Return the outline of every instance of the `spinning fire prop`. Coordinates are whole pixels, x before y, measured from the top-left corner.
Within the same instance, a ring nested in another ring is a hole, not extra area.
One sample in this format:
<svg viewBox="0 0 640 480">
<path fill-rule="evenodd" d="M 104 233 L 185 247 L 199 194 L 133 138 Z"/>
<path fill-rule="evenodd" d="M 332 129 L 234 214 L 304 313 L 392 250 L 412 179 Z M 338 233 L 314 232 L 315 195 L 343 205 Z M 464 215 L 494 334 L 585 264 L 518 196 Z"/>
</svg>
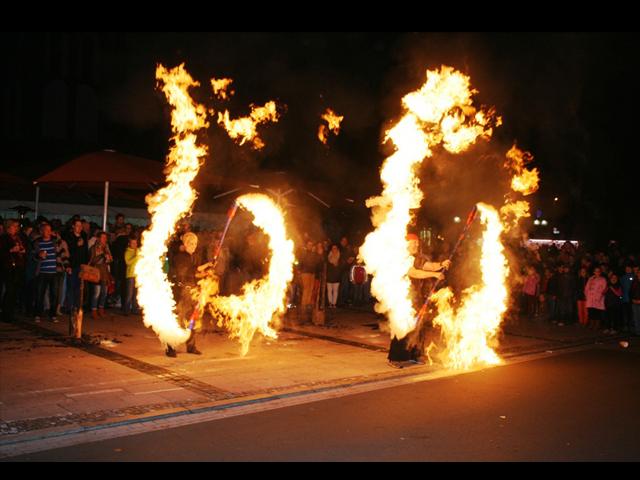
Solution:
<svg viewBox="0 0 640 480">
<path fill-rule="evenodd" d="M 413 262 L 404 237 L 423 198 L 416 171 L 426 157 L 433 157 L 435 148 L 440 146 L 452 153 L 464 152 L 480 138 L 489 139 L 500 120 L 491 109 L 484 111 L 473 108 L 470 78 L 445 65 L 438 71 L 428 71 L 426 83 L 418 90 L 405 96 L 402 101 L 407 113 L 385 136 L 396 146 L 396 152 L 386 159 L 381 169 L 382 194 L 367 201 L 375 230 L 367 236 L 359 254 L 373 278 L 370 291 L 378 301 L 375 310 L 387 316 L 391 335 L 402 339 L 417 326 L 432 298 L 438 313 L 432 322 L 440 328 L 445 347 L 441 357 L 444 364 L 453 368 L 468 368 L 479 363 L 491 364 L 500 361 L 489 344 L 494 340 L 507 304 L 506 279 L 509 271 L 500 236 L 510 228 L 493 207 L 480 202 L 473 208 L 449 258 L 453 256 L 475 217 L 479 217 L 484 227 L 480 264 L 481 282 L 465 290 L 455 309 L 451 289 L 432 290 L 417 315 L 410 297 L 410 283 L 407 273 Z M 197 131 L 207 127 L 206 109 L 189 98 L 188 89 L 198 85 L 181 66 L 169 71 L 159 65 L 156 76 L 173 109 L 172 122 L 174 144 L 167 158 L 167 186 L 147 198 L 152 219 L 151 226 L 143 237 L 141 258 L 136 269 L 139 281 L 139 302 L 143 308 L 145 325 L 154 329 L 163 345 L 175 346 L 186 341 L 197 317 L 207 308 L 230 333 L 231 338 L 239 338 L 243 356 L 257 332 L 269 337 L 277 337 L 275 323 L 284 311 L 287 287 L 293 278 L 293 242 L 287 238 L 283 213 L 271 198 L 258 193 L 239 197 L 231 208 L 216 257 L 237 209 L 242 208 L 253 215 L 255 224 L 269 236 L 270 261 L 267 276 L 244 285 L 241 295 L 219 296 L 218 279 L 212 274 L 201 280 L 192 294 L 199 301 L 190 326 L 183 329 L 183 319 L 176 318 L 170 283 L 162 269 L 169 239 L 178 221 L 190 213 L 197 194 L 190 186 L 208 150 L 197 144 Z M 251 142 L 257 150 L 264 145 L 256 133 L 257 124 L 277 120 L 275 102 L 269 102 L 263 107 L 254 107 L 250 116 L 231 121 L 228 110 L 218 115 L 218 124 L 224 127 L 231 138 Z M 537 188 L 537 171 L 528 171 L 522 166 L 533 157 L 513 147 L 507 155 L 506 168 L 514 172 L 512 190 L 527 195 Z M 518 218 L 528 214 L 528 203 L 520 201 L 506 203 L 501 210 L 501 216 Z M 342 119 L 329 110 L 322 118 L 329 124 L 318 133 L 324 143 L 329 129 L 337 133 Z M 223 100 L 234 93 L 227 90 L 232 80 L 211 80 L 215 94 Z"/>
</svg>

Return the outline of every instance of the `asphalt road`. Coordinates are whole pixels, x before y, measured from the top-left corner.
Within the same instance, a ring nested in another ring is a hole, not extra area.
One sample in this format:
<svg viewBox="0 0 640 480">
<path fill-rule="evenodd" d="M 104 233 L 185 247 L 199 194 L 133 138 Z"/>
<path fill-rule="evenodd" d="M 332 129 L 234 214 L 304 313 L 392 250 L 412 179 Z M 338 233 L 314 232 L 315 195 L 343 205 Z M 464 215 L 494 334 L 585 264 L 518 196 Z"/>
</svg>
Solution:
<svg viewBox="0 0 640 480">
<path fill-rule="evenodd" d="M 2 462 L 180 462 L 185 461 L 248 462 L 400 462 L 636 462 L 640 456 L 640 349 L 611 344 L 591 347 L 559 355 L 537 357 L 493 368 L 264 411 L 34 453 L 6 459 Z"/>
</svg>

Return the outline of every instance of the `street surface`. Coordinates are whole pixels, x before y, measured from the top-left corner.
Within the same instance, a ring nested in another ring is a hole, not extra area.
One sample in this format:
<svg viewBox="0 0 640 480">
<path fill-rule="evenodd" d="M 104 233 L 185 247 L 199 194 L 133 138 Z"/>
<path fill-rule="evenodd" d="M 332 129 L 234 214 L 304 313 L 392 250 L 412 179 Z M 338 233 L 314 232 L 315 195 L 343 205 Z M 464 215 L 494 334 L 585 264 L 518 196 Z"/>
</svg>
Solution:
<svg viewBox="0 0 640 480">
<path fill-rule="evenodd" d="M 640 399 L 640 350 L 637 344 L 626 348 L 610 343 L 549 356 L 536 356 L 505 365 L 472 372 L 412 381 L 404 384 L 261 411 L 130 435 L 12 457 L 2 461 L 91 461 L 96 462 L 119 461 L 227 461 L 342 461 L 509 462 L 513 461 L 588 462 L 638 461 L 640 455 L 638 403 Z"/>
</svg>

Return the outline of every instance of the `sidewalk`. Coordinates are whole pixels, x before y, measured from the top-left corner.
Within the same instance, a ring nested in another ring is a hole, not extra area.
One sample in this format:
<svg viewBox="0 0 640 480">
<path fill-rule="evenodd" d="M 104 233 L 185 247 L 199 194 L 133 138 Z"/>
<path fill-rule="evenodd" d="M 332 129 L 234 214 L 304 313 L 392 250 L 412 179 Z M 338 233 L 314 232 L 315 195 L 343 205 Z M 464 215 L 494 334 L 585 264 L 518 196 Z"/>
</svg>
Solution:
<svg viewBox="0 0 640 480">
<path fill-rule="evenodd" d="M 410 365 L 400 371 L 389 367 L 386 359 L 390 336 L 383 330 L 386 320 L 375 313 L 371 307 L 327 310 L 324 326 L 312 324 L 310 311 L 292 309 L 285 317 L 277 339 L 267 339 L 257 334 L 245 358 L 240 355 L 240 343 L 230 339 L 222 328 L 209 324 L 199 336 L 197 345 L 204 355 L 198 356 L 185 353 L 184 347 L 178 347 L 178 358 L 167 358 L 154 332 L 144 326 L 141 316 L 122 317 L 114 310 L 107 310 L 107 316 L 97 321 L 86 315 L 83 326 L 84 342 L 75 342 L 69 338 L 68 316 L 61 316 L 59 324 L 43 320 L 39 325 L 27 318 L 12 324 L 0 323 L 0 459 L 4 445 L 94 429 L 237 406 L 359 385 L 383 382 L 398 378 L 442 372 L 444 368 L 435 361 L 433 365 Z M 505 359 L 533 353 L 542 353 L 575 346 L 626 341 L 634 346 L 639 343 L 637 338 L 593 332 L 576 326 L 561 326 L 540 322 L 520 322 L 504 327 L 497 353 Z"/>
</svg>

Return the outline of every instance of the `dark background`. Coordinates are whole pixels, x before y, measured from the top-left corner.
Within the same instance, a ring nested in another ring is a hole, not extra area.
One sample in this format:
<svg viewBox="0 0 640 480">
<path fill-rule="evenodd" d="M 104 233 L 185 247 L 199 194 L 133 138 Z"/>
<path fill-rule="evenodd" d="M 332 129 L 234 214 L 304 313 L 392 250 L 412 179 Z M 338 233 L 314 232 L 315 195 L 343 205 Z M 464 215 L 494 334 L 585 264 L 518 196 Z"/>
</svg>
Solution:
<svg viewBox="0 0 640 480">
<path fill-rule="evenodd" d="M 312 201 L 307 207 L 318 211 L 311 221 L 364 236 L 369 225 L 364 199 L 380 193 L 379 168 L 392 147 L 383 143 L 384 132 L 403 114 L 400 98 L 424 84 L 426 71 L 446 64 L 470 76 L 477 105 L 493 106 L 503 121 L 489 143 L 481 142 L 462 155 L 453 156 L 440 151 L 424 162 L 420 174 L 425 195 L 419 221 L 446 232 L 454 214 L 464 218 L 475 201 L 500 203 L 505 191 L 504 153 L 514 144 L 535 157 L 528 167 L 540 170 L 540 189 L 528 198 L 534 215 L 524 224 L 533 237 L 554 237 L 549 230 L 534 228 L 531 222 L 537 211 L 561 232 L 555 238 L 582 240 L 602 246 L 612 239 L 637 250 L 640 236 L 639 170 L 635 145 L 639 127 L 640 34 L 632 33 L 482 33 L 370 32 L 350 33 L 10 32 L 2 34 L 2 171 L 32 180 L 78 155 L 106 148 L 163 162 L 171 145 L 169 106 L 156 85 L 155 70 L 158 63 L 170 69 L 180 64 L 202 85 L 191 92 L 194 99 L 217 111 L 228 109 L 232 118 L 248 115 L 250 105 L 262 105 L 271 100 L 277 101 L 280 121 L 259 128 L 266 146 L 259 151 L 233 143 L 210 116 L 211 126 L 201 138 L 210 148 L 204 170 L 244 180 L 258 179 L 267 186 L 308 191 L 332 205 L 330 209 Z M 321 116 L 328 107 L 344 117 L 339 135 L 330 134 L 326 146 L 316 139 Z M 214 98 L 209 82 L 213 78 L 232 78 L 235 95 L 225 104 Z M 210 196 L 211 208 L 227 209 L 224 201 L 214 202 Z"/>
</svg>

